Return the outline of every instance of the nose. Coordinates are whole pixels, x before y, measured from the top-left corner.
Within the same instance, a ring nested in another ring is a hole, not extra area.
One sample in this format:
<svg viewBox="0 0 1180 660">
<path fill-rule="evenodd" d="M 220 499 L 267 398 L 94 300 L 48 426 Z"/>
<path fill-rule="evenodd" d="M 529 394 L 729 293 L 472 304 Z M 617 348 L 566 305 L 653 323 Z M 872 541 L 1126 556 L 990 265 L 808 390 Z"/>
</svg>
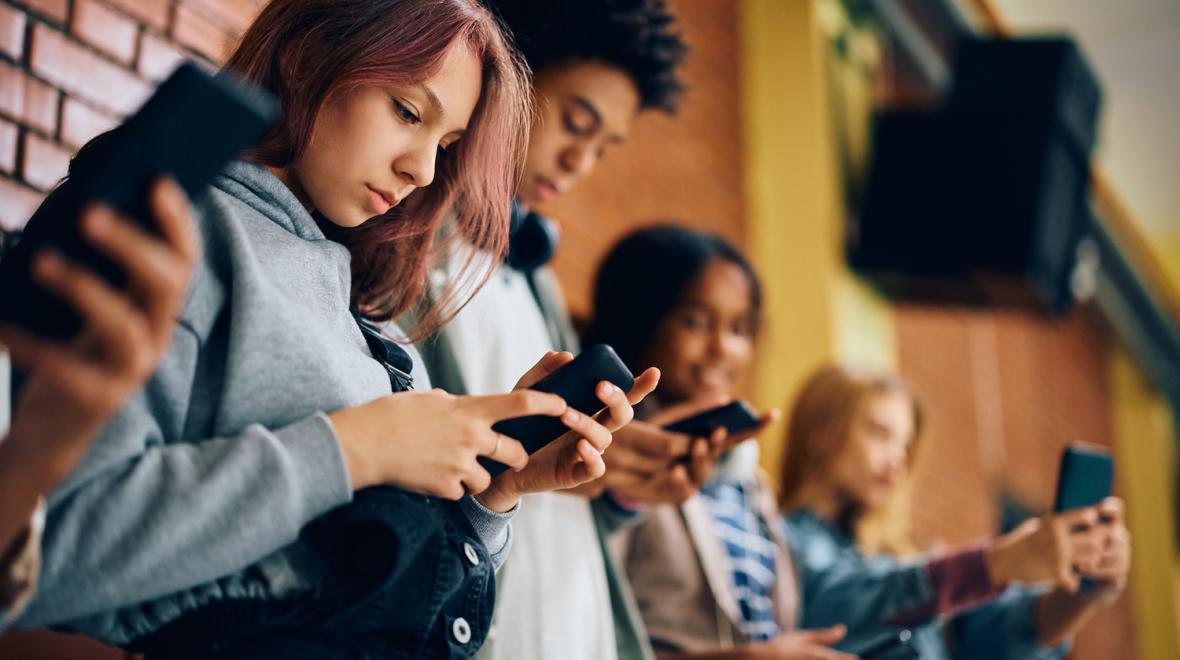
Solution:
<svg viewBox="0 0 1180 660">
<path fill-rule="evenodd" d="M 747 340 L 741 335 L 729 328 L 719 324 L 719 325 L 711 334 L 710 349 L 714 356 L 721 357 L 732 357 L 741 353 L 747 345 Z"/>
<path fill-rule="evenodd" d="M 593 171 L 597 161 L 597 152 L 593 143 L 589 141 L 577 141 L 562 151 L 560 162 L 562 169 L 566 172 L 580 178 L 587 176 Z"/>
<path fill-rule="evenodd" d="M 889 467 L 892 472 L 899 475 L 905 470 L 906 464 L 907 452 L 904 446 L 894 446 L 889 454 Z"/>
<path fill-rule="evenodd" d="M 412 148 L 399 155 L 393 162 L 393 170 L 401 181 L 416 188 L 423 188 L 431 184 L 435 176 L 438 145 L 424 142 Z"/>
</svg>

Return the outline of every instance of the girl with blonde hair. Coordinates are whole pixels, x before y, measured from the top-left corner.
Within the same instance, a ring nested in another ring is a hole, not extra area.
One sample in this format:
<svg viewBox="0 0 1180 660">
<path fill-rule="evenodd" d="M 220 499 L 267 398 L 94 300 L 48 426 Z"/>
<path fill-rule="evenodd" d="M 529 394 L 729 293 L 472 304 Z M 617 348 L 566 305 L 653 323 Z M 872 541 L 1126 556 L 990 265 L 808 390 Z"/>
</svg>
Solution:
<svg viewBox="0 0 1180 660">
<path fill-rule="evenodd" d="M 1122 501 L 1112 497 L 1098 506 L 1031 519 L 1005 535 L 950 551 L 918 557 L 909 526 L 909 477 L 920 448 L 924 412 L 910 388 L 894 375 L 828 365 L 815 373 L 802 388 L 789 419 L 786 451 L 781 469 L 781 505 L 800 580 L 803 626 L 819 626 L 838 621 L 848 625 L 847 649 L 861 648 L 904 627 L 913 629 L 912 648 L 920 658 L 1060 658 L 1068 641 L 1092 615 L 1121 592 L 1129 566 L 1129 537 L 1122 521 Z M 1053 582 L 1053 587 L 1023 585 Z M 1083 585 L 1082 576 L 1097 581 Z"/>
</svg>

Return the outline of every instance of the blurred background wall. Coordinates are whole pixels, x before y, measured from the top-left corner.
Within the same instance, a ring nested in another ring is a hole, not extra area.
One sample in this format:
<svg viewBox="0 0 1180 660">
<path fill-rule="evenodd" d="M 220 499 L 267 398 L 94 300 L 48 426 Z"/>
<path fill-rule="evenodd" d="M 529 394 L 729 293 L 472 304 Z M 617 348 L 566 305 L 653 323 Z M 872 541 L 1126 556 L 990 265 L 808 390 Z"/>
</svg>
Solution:
<svg viewBox="0 0 1180 660">
<path fill-rule="evenodd" d="M 576 317 L 589 313 L 591 276 L 602 254 L 621 234 L 643 223 L 672 219 L 717 232 L 747 248 L 768 284 L 768 321 L 752 396 L 760 407 L 786 407 L 800 381 L 823 360 L 844 360 L 897 369 L 917 387 L 931 413 L 929 449 L 915 481 L 914 527 L 924 543 L 951 543 L 997 532 L 1023 515 L 1049 509 L 1060 447 L 1076 438 L 1114 447 L 1119 467 L 1117 489 L 1127 500 L 1136 549 L 1132 586 L 1118 606 L 1088 625 L 1072 658 L 1180 658 L 1180 568 L 1175 538 L 1175 419 L 1098 310 L 1084 307 L 1061 319 L 1041 319 L 1014 312 L 935 309 L 887 304 L 856 280 L 843 265 L 841 239 L 848 183 L 866 150 L 865 120 L 876 104 L 926 102 L 902 77 L 880 77 L 881 45 L 855 21 L 858 4 L 829 0 L 670 0 L 693 50 L 685 67 L 689 91 L 676 119 L 650 113 L 637 122 L 632 140 L 610 151 L 593 178 L 546 211 L 562 222 L 563 244 L 556 266 Z M 0 5 L 0 225 L 18 228 L 64 171 L 73 150 L 132 110 L 181 56 L 220 62 L 262 3 L 257 0 L 1 0 Z M 1094 2 L 955 1 L 958 10 L 979 31 L 1069 28 L 1079 35 L 1107 93 L 1106 122 L 1137 102 L 1123 91 L 1133 71 L 1141 91 L 1176 83 L 1180 38 L 1114 65 L 1137 47 L 1135 22 L 1102 20 L 1103 12 L 1152 17 L 1163 39 L 1180 26 L 1161 0 Z M 1165 119 L 1179 114 L 1173 97 L 1131 118 L 1154 141 L 1125 145 L 1122 131 L 1106 127 L 1102 166 L 1111 170 L 1105 214 L 1138 247 L 1137 262 L 1174 306 L 1175 283 L 1180 281 L 1180 203 L 1157 163 L 1176 163 L 1178 135 Z M 70 636 L 35 632 L 0 637 L 0 658 L 119 658 L 122 654 Z M 765 465 L 772 466 L 781 454 L 781 427 L 763 437 Z M 904 12 L 915 2 L 888 3 Z M 1123 162 L 1141 169 L 1125 174 Z"/>
</svg>

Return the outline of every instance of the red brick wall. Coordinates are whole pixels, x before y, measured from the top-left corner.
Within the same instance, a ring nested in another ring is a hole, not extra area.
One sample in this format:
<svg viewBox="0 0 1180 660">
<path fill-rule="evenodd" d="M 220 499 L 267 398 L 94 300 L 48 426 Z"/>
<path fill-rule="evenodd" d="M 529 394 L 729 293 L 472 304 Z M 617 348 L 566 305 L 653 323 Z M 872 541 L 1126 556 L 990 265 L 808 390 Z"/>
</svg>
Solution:
<svg viewBox="0 0 1180 660">
<path fill-rule="evenodd" d="M 137 107 L 183 57 L 216 63 L 223 61 L 265 0 L 0 0 L 0 227 L 20 228 L 50 189 L 65 174 L 69 158 L 75 150 Z M 34 631 L 0 636 L 0 658 L 105 660 L 124 657 L 122 653 L 76 636 Z"/>
<path fill-rule="evenodd" d="M 575 315 L 583 316 L 589 312 L 593 274 L 606 251 L 623 234 L 647 222 L 676 219 L 694 228 L 716 232 L 741 246 L 745 233 L 742 155 L 741 108 L 737 3 L 732 0 L 669 0 L 690 50 L 683 72 L 687 90 L 677 116 L 670 117 L 660 112 L 646 112 L 639 117 L 626 144 L 610 149 L 592 176 L 544 211 L 561 221 L 562 245 L 553 264 Z"/>
<path fill-rule="evenodd" d="M 122 117 L 134 110 L 182 57 L 221 62 L 264 1 L 260 0 L 0 0 L 0 227 L 21 227 L 46 193 L 64 175 L 71 154 L 93 136 L 113 126 Z"/>
<path fill-rule="evenodd" d="M 999 498 L 1003 493 L 1035 513 L 1051 509 L 1060 453 L 1067 441 L 1080 440 L 1109 446 L 1114 432 L 1107 371 L 1108 341 L 1101 323 L 1084 311 L 1058 321 L 1037 320 L 1018 313 L 947 311 L 902 306 L 897 313 L 900 370 L 922 396 L 930 418 L 924 451 L 916 472 L 914 520 L 916 534 L 926 543 L 953 543 L 999 532 Z M 1072 657 L 1081 660 L 1134 659 L 1134 621 L 1128 596 L 1089 623 L 1077 641 Z"/>
</svg>

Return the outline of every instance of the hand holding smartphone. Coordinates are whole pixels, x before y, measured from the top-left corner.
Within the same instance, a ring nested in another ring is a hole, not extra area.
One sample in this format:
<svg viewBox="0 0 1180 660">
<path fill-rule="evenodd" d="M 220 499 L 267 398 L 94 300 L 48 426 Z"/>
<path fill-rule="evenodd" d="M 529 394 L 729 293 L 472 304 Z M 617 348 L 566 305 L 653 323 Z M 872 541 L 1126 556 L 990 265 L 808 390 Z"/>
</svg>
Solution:
<svg viewBox="0 0 1180 660">
<path fill-rule="evenodd" d="M 718 428 L 725 428 L 729 435 L 757 428 L 762 422 L 755 410 L 745 401 L 737 400 L 699 413 L 664 426 L 664 430 L 699 437 L 709 437 Z"/>
<path fill-rule="evenodd" d="M 146 203 L 150 183 L 163 174 L 171 175 L 191 199 L 197 197 L 228 161 L 260 139 L 278 116 L 278 105 L 267 93 L 244 84 L 225 74 L 209 75 L 191 63 L 182 64 L 130 120 L 86 146 L 71 165 L 71 176 L 51 193 L 29 221 L 19 241 L 0 263 L 0 320 L 13 322 L 43 337 L 66 340 L 76 334 L 82 323 L 72 307 L 33 283 L 30 272 L 33 255 L 48 248 L 99 274 L 116 288 L 122 288 L 127 278 L 118 266 L 82 238 L 78 221 L 83 207 L 98 201 L 134 220 L 154 235 L 160 233 Z"/>
<path fill-rule="evenodd" d="M 1108 450 L 1098 446 L 1077 442 L 1069 445 L 1063 452 L 1060 465 L 1054 510 L 1058 512 L 1097 505 L 1111 495 L 1113 482 L 1113 460 Z"/>
<path fill-rule="evenodd" d="M 556 394 L 564 399 L 569 406 L 587 415 L 596 414 L 605 407 L 594 392 L 597 384 L 604 380 L 610 382 L 625 392 L 631 390 L 635 378 L 610 346 L 601 344 L 589 347 L 567 364 L 533 385 L 530 389 Z M 493 430 L 520 441 L 526 450 L 531 455 L 562 435 L 568 430 L 558 418 L 543 416 L 529 416 L 502 421 L 492 426 Z M 486 457 L 479 457 L 479 462 L 494 477 L 505 471 L 507 466 Z"/>
<path fill-rule="evenodd" d="M 1054 510 L 1058 512 L 1094 506 L 1100 503 L 1112 494 L 1113 478 L 1113 460 L 1109 451 L 1101 447 L 1079 442 L 1068 445 L 1062 455 L 1056 492 Z M 1081 585 L 1082 590 L 1094 588 L 1100 582 L 1087 578 L 1082 578 Z"/>
</svg>

